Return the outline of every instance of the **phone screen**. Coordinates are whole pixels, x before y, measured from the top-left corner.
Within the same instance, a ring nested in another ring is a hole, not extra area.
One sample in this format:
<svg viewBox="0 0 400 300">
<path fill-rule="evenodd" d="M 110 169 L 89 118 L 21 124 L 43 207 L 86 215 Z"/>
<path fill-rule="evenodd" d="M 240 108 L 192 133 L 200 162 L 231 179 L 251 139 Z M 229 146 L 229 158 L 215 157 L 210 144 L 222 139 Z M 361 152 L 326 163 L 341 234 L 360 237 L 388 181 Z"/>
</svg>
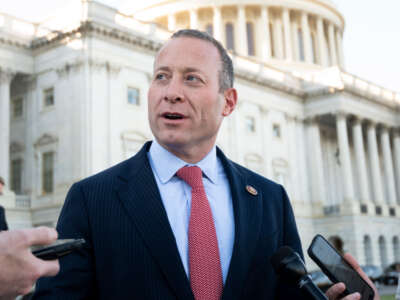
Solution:
<svg viewBox="0 0 400 300">
<path fill-rule="evenodd" d="M 368 284 L 335 249 L 329 242 L 320 235 L 317 235 L 313 240 L 308 250 L 309 255 L 318 265 L 333 283 L 341 282 L 345 283 L 348 293 L 360 292 L 362 300 L 372 300 L 374 297 L 374 291 Z"/>
</svg>

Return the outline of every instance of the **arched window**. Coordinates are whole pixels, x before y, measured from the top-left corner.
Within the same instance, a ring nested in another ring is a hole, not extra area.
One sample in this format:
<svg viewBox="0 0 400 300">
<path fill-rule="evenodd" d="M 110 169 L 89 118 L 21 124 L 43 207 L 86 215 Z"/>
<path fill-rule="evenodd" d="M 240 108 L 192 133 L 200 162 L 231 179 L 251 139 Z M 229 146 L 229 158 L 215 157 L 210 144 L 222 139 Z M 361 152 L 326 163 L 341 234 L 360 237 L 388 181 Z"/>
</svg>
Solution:
<svg viewBox="0 0 400 300">
<path fill-rule="evenodd" d="M 373 265 L 373 258 L 372 249 L 371 240 L 369 236 L 367 235 L 364 236 L 364 242 L 363 240 L 364 245 L 365 263 L 367 265 Z"/>
<path fill-rule="evenodd" d="M 273 24 L 271 23 L 269 23 L 270 42 L 271 55 L 272 57 L 276 57 L 274 41 L 275 37 L 274 36 L 274 31 Z"/>
<path fill-rule="evenodd" d="M 300 27 L 297 32 L 298 36 L 298 40 L 299 56 L 300 61 L 305 61 L 305 59 L 304 44 L 302 30 Z"/>
<path fill-rule="evenodd" d="M 213 25 L 211 24 L 207 24 L 205 28 L 205 31 L 212 36 L 213 36 Z"/>
<path fill-rule="evenodd" d="M 339 253 L 343 254 L 344 252 L 344 244 L 342 239 L 338 236 L 332 236 L 328 238 L 328 240 L 335 248 Z"/>
<path fill-rule="evenodd" d="M 226 23 L 225 27 L 226 39 L 226 48 L 229 50 L 235 50 L 234 44 L 234 31 L 233 24 L 231 23 Z"/>
<path fill-rule="evenodd" d="M 246 26 L 247 34 L 247 38 L 248 54 L 249 56 L 253 56 L 255 55 L 254 38 L 254 28 L 253 23 L 249 22 L 247 22 Z"/>
<path fill-rule="evenodd" d="M 380 252 L 381 264 L 382 268 L 384 268 L 388 265 L 387 256 L 387 251 L 385 238 L 382 236 L 380 236 L 379 239 L 379 248 Z"/>
<path fill-rule="evenodd" d="M 400 250 L 399 239 L 396 235 L 394 238 L 393 236 L 393 247 L 394 259 L 396 262 L 400 262 Z"/>
</svg>

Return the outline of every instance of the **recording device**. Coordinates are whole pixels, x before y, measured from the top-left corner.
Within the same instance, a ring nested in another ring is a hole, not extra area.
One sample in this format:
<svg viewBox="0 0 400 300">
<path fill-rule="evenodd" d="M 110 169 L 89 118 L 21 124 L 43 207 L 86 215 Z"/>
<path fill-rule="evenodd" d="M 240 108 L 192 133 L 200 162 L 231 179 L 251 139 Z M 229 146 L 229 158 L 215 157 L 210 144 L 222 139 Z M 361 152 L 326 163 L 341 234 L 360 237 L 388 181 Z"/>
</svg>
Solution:
<svg viewBox="0 0 400 300">
<path fill-rule="evenodd" d="M 311 278 L 307 273 L 304 263 L 299 254 L 294 251 L 289 246 L 284 246 L 279 249 L 271 258 L 271 263 L 275 271 L 280 278 L 294 284 L 301 289 L 303 293 L 313 300 L 329 300 L 324 294 L 313 282 Z"/>
<path fill-rule="evenodd" d="M 335 249 L 322 235 L 316 235 L 313 240 L 308 250 L 308 254 L 328 277 L 334 283 L 342 282 L 346 285 L 346 289 L 344 295 L 350 294 L 358 291 L 361 295 L 361 300 L 372 300 L 375 294 L 373 290 L 370 286 L 353 268 Z"/>
<path fill-rule="evenodd" d="M 85 243 L 85 239 L 60 239 L 55 242 L 49 245 L 43 246 L 32 246 L 31 248 L 32 254 L 38 258 L 45 260 L 53 260 L 66 255 L 74 251 L 83 247 Z"/>
</svg>

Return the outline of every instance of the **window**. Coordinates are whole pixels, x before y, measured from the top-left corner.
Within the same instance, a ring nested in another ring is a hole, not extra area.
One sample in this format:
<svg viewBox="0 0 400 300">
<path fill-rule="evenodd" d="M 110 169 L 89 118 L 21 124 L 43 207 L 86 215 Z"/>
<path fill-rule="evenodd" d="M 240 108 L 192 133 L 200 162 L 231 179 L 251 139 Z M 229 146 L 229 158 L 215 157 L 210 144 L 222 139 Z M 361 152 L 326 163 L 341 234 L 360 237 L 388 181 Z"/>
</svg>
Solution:
<svg viewBox="0 0 400 300">
<path fill-rule="evenodd" d="M 12 114 L 13 118 L 17 118 L 22 117 L 23 113 L 23 98 L 21 97 L 14 99 L 12 103 Z"/>
<path fill-rule="evenodd" d="M 128 104 L 137 105 L 137 107 L 140 103 L 140 93 L 139 89 L 131 87 L 128 87 L 127 92 L 127 98 Z"/>
<path fill-rule="evenodd" d="M 213 25 L 211 24 L 207 24 L 205 30 L 206 32 L 212 36 L 213 36 Z"/>
<path fill-rule="evenodd" d="M 246 117 L 246 128 L 247 132 L 255 132 L 255 121 L 253 117 Z"/>
<path fill-rule="evenodd" d="M 42 188 L 43 194 L 48 194 L 53 192 L 54 184 L 53 180 L 54 176 L 54 152 L 44 152 L 42 158 Z"/>
<path fill-rule="evenodd" d="M 297 31 L 298 37 L 298 41 L 299 55 L 300 61 L 305 61 L 304 44 L 303 38 L 302 29 L 298 29 L 298 33 Z"/>
<path fill-rule="evenodd" d="M 45 107 L 53 106 L 54 104 L 54 89 L 52 86 L 51 88 L 45 89 L 43 93 L 43 102 Z"/>
<path fill-rule="evenodd" d="M 253 56 L 255 55 L 254 40 L 254 31 L 253 24 L 249 22 L 246 25 L 247 32 L 247 36 L 248 54 L 249 56 Z"/>
<path fill-rule="evenodd" d="M 231 23 L 227 23 L 225 26 L 226 36 L 226 48 L 229 50 L 233 50 L 235 49 L 234 44 L 234 29 L 232 24 Z"/>
<path fill-rule="evenodd" d="M 277 138 L 280 138 L 281 136 L 281 129 L 279 124 L 273 124 L 273 136 Z"/>
<path fill-rule="evenodd" d="M 21 194 L 22 192 L 22 159 L 16 159 L 11 161 L 11 190 L 12 190 L 17 194 Z"/>
</svg>

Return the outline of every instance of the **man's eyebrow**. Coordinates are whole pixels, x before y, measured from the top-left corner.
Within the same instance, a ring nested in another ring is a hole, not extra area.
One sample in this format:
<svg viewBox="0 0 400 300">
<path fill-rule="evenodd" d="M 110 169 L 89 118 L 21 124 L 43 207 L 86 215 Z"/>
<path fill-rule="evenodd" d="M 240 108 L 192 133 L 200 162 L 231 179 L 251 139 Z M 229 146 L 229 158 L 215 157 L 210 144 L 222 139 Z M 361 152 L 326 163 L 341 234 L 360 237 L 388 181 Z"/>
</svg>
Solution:
<svg viewBox="0 0 400 300">
<path fill-rule="evenodd" d="M 164 71 L 170 71 L 170 68 L 167 66 L 161 66 L 157 68 L 156 67 L 155 71 L 161 71 L 159 70 Z"/>
</svg>

